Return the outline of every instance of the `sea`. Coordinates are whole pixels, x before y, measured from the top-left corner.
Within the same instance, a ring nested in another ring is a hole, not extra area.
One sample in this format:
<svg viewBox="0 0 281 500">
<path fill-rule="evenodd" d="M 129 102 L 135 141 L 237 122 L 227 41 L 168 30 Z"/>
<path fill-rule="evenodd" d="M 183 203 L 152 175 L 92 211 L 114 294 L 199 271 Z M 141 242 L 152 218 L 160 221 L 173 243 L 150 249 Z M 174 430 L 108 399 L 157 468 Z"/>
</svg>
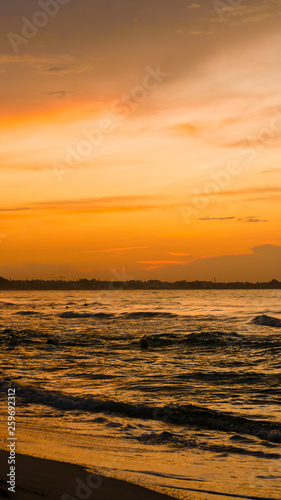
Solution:
<svg viewBox="0 0 281 500">
<path fill-rule="evenodd" d="M 223 499 L 240 498 L 281 500 L 281 328 L 257 324 L 252 319 L 263 314 L 281 319 L 281 290 L 188 290 L 130 291 L 125 288 L 118 290 L 94 291 L 0 291 L 0 398 L 1 448 L 5 449 L 7 441 L 7 390 L 15 387 L 17 452 L 84 465 L 97 473 L 129 481 L 181 499 Z M 145 334 L 149 347 L 142 350 L 140 340 Z"/>
</svg>

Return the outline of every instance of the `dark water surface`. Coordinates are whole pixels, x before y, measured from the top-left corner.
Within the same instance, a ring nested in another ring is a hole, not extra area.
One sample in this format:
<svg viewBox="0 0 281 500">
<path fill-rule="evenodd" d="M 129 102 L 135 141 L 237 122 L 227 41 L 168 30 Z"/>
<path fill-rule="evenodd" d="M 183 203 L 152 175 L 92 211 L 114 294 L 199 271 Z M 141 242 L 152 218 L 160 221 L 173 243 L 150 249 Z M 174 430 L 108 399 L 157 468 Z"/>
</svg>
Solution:
<svg viewBox="0 0 281 500">
<path fill-rule="evenodd" d="M 18 417 L 23 429 L 20 450 L 35 454 L 33 442 L 41 431 L 39 454 L 55 458 L 60 443 L 61 458 L 99 467 L 100 471 L 147 485 L 183 498 L 206 498 L 210 492 L 257 498 L 281 498 L 281 328 L 257 325 L 251 320 L 262 313 L 281 319 L 281 291 L 270 290 L 224 291 L 123 291 L 93 292 L 0 292 L 0 394 L 1 414 L 4 421 L 7 388 L 15 385 L 17 393 Z M 149 350 L 140 350 L 140 339 L 145 334 L 148 340 Z M 52 338 L 58 345 L 46 344 Z"/>
</svg>

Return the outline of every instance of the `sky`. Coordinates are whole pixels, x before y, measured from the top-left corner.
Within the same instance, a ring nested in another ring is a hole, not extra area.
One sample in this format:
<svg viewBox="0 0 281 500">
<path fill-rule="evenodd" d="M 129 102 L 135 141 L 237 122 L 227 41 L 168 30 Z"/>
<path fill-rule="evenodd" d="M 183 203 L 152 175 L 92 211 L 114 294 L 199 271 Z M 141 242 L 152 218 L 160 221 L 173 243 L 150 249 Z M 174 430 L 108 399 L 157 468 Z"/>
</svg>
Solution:
<svg viewBox="0 0 281 500">
<path fill-rule="evenodd" d="M 0 213 L 0 276 L 15 279 L 53 279 L 63 276 L 67 279 L 92 278 L 114 280 L 142 279 L 181 280 L 262 281 L 281 279 L 280 182 L 281 88 L 281 0 L 194 0 L 14 0 L 0 3 L 1 142 L 0 147 L 0 174 L 1 190 Z"/>
</svg>

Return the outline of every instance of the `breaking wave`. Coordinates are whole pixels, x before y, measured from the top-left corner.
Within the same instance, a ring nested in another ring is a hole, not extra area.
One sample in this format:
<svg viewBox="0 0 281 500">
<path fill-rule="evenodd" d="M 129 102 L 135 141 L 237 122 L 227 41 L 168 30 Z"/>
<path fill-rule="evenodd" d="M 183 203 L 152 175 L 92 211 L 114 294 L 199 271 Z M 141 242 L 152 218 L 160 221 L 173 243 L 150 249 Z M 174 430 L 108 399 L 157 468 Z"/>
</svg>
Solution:
<svg viewBox="0 0 281 500">
<path fill-rule="evenodd" d="M 176 425 L 189 426 L 198 429 L 205 429 L 256 436 L 261 439 L 276 443 L 281 443 L 281 424 L 271 422 L 262 420 L 256 420 L 210 409 L 191 404 L 183 405 L 152 406 L 144 404 L 135 404 L 114 400 L 107 400 L 95 399 L 91 396 L 87 397 L 69 396 L 62 393 L 40 390 L 31 387 L 18 385 L 13 385 L 16 389 L 18 404 L 20 404 L 19 397 L 23 402 L 27 401 L 31 404 L 40 404 L 68 411 L 80 410 L 85 412 L 98 413 L 104 412 L 137 419 L 160 421 Z M 7 382 L 0 385 L 0 392 L 6 393 L 8 388 Z"/>
</svg>

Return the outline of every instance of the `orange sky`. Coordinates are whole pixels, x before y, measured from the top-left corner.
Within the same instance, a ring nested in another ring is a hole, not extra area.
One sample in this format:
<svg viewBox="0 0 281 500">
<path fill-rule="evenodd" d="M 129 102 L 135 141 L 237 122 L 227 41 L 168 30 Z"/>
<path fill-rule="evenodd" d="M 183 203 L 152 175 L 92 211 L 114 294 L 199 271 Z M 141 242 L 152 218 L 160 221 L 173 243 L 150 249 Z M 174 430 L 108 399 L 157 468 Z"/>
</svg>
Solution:
<svg viewBox="0 0 281 500">
<path fill-rule="evenodd" d="M 14 0 L 13 4 L 1 5 L 1 123 L 0 275 L 9 278 L 54 278 L 62 274 L 67 278 L 177 279 L 258 280 L 281 279 L 280 192 L 281 79 L 280 26 L 281 1 L 242 1 L 235 8 L 227 1 L 218 3 L 206 1 L 154 0 L 65 1 L 53 0 L 29 1 L 28 6 L 19 0 Z"/>
</svg>

